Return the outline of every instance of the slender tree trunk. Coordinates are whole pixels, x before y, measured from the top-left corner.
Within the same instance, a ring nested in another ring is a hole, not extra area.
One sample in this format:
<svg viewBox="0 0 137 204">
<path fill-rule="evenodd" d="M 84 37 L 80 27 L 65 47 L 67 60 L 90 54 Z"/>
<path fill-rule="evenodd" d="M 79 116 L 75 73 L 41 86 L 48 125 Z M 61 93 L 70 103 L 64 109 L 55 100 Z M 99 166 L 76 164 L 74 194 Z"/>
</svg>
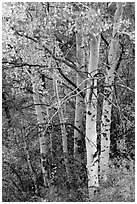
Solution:
<svg viewBox="0 0 137 204">
<path fill-rule="evenodd" d="M 50 146 L 49 144 L 50 148 L 50 152 L 52 160 L 53 162 L 53 142 L 52 133 L 53 135 L 52 130 L 49 134 L 50 142 Z M 48 123 L 49 121 L 49 110 L 47 106 L 47 110 L 46 108 Z"/>
<path fill-rule="evenodd" d="M 104 92 L 103 109 L 102 114 L 101 133 L 101 146 L 100 165 L 100 173 L 101 177 L 105 182 L 107 179 L 107 175 L 109 158 L 110 142 L 110 135 L 111 115 L 112 102 L 113 94 L 113 85 L 115 73 L 115 69 L 117 64 L 118 59 L 118 55 L 119 45 L 118 36 L 117 32 L 119 31 L 120 23 L 120 21 L 122 17 L 122 3 L 117 3 L 117 8 L 114 19 L 113 36 L 111 41 L 110 48 L 108 55 L 108 60 L 110 68 L 107 70 L 105 82 L 106 85 L 110 85 L 110 87 L 105 87 Z"/>
<path fill-rule="evenodd" d="M 68 181 L 69 179 L 69 173 L 68 158 L 68 150 L 67 137 L 65 124 L 62 124 L 66 121 L 65 120 L 62 108 L 61 107 L 59 95 L 58 91 L 57 78 L 56 70 L 55 69 L 54 74 L 53 82 L 54 92 L 56 97 L 58 110 L 58 114 L 61 125 L 62 123 L 61 127 L 62 141 L 63 153 L 65 165 L 67 177 Z"/>
<path fill-rule="evenodd" d="M 88 182 L 88 186 L 89 196 L 90 198 L 93 196 L 96 189 L 99 185 L 98 180 L 98 160 L 97 141 L 97 131 L 96 127 L 97 121 L 96 122 L 97 114 L 97 88 L 92 89 L 92 86 L 97 86 L 97 79 L 95 76 L 96 72 L 97 74 L 98 66 L 99 50 L 100 38 L 98 37 L 99 38 L 95 37 L 92 33 L 90 43 L 90 55 L 88 71 L 88 75 L 89 79 L 87 83 L 86 105 L 86 140 L 87 160 L 87 164 Z"/>
<path fill-rule="evenodd" d="M 37 72 L 35 71 L 33 71 L 33 72 L 30 77 L 31 77 L 32 84 L 33 90 L 33 96 L 34 104 L 36 104 L 35 107 L 37 118 L 37 119 L 39 126 L 39 140 L 40 146 L 41 162 L 41 168 L 43 176 L 44 183 L 45 187 L 50 186 L 48 167 L 48 139 L 50 138 L 46 138 L 45 135 L 44 133 L 43 135 L 43 128 L 42 126 L 44 122 L 44 118 L 42 114 L 42 109 L 40 105 L 36 105 L 39 104 L 40 104 L 39 93 L 38 89 L 39 83 L 39 77 Z"/>
<path fill-rule="evenodd" d="M 77 66 L 80 71 L 84 71 L 85 69 L 85 58 L 84 43 L 84 39 L 82 30 L 81 25 L 77 25 L 78 29 L 80 26 L 80 30 L 77 34 L 76 32 L 76 52 L 77 62 Z M 83 122 L 84 118 L 84 111 L 85 107 L 84 106 L 84 101 L 81 95 L 79 93 L 76 97 L 75 114 L 75 125 L 82 133 L 84 130 Z M 74 130 L 74 156 L 77 160 L 81 160 L 82 159 L 82 155 L 81 155 L 83 151 L 82 142 L 82 137 L 80 133 L 76 130 Z M 83 78 L 77 73 L 77 87 L 81 88 L 79 89 L 81 90 L 85 89 L 84 88 Z"/>
</svg>

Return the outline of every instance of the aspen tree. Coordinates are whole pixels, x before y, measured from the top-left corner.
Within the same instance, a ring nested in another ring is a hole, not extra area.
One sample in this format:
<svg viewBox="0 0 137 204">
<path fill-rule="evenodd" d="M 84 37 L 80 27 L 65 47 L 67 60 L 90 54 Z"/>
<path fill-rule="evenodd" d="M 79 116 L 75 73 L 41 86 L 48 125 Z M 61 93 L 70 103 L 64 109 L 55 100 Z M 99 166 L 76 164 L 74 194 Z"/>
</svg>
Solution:
<svg viewBox="0 0 137 204">
<path fill-rule="evenodd" d="M 99 37 L 94 36 L 91 32 L 90 47 L 90 56 L 88 70 L 88 76 L 89 78 L 87 82 L 86 104 L 86 140 L 87 160 L 87 165 L 88 181 L 88 185 L 89 197 L 93 196 L 96 189 L 99 185 L 98 180 L 98 161 L 97 142 L 97 133 L 96 126 L 97 120 L 96 122 L 97 116 L 97 89 L 92 87 L 97 86 L 97 79 L 95 76 L 97 73 L 98 67 L 99 49 L 100 41 L 100 37 L 98 36 Z"/>
<path fill-rule="evenodd" d="M 111 115 L 112 104 L 113 94 L 113 85 L 115 73 L 115 69 L 118 61 L 118 52 L 120 47 L 118 37 L 118 33 L 122 18 L 122 11 L 123 13 L 122 3 L 117 3 L 117 9 L 115 13 L 114 20 L 114 24 L 113 29 L 112 38 L 108 55 L 109 68 L 107 68 L 106 72 L 105 85 L 107 85 L 104 90 L 103 110 L 102 111 L 101 131 L 101 146 L 100 165 L 100 173 L 101 177 L 104 181 L 107 180 L 107 175 L 109 158 L 110 142 L 110 135 Z"/>
<path fill-rule="evenodd" d="M 34 69 L 32 69 L 32 73 L 30 74 L 33 90 L 33 98 L 35 106 L 35 108 L 37 119 L 39 126 L 39 142 L 40 146 L 41 162 L 41 168 L 43 176 L 44 184 L 45 187 L 50 186 L 48 173 L 49 174 L 47 165 L 48 165 L 47 159 L 48 153 L 48 139 L 50 138 L 46 138 L 43 130 L 42 126 L 44 122 L 44 118 L 42 113 L 42 109 L 40 105 L 39 90 L 39 77 L 37 71 Z"/>
<path fill-rule="evenodd" d="M 84 44 L 84 40 L 83 31 L 81 23 L 78 23 L 77 21 L 77 25 L 76 42 L 76 52 L 77 66 L 80 72 L 85 70 L 85 57 Z M 81 95 L 79 93 L 76 97 L 75 114 L 75 125 L 82 133 L 84 130 L 83 124 L 84 116 L 84 111 L 85 107 L 84 106 L 84 101 Z M 80 133 L 76 130 L 74 130 L 74 155 L 76 159 L 81 160 L 82 142 L 82 137 Z M 78 72 L 76 76 L 77 83 L 77 87 L 79 87 L 81 91 L 82 90 L 84 89 L 83 77 L 80 76 Z"/>
<path fill-rule="evenodd" d="M 50 152 L 52 161 L 53 159 L 53 143 L 52 132 L 50 132 L 49 134 L 50 142 L 50 146 L 49 144 L 50 147 Z M 46 110 L 47 114 L 47 119 L 51 118 L 49 116 L 49 110 L 47 106 Z M 49 120 L 48 121 L 49 123 Z"/>
</svg>

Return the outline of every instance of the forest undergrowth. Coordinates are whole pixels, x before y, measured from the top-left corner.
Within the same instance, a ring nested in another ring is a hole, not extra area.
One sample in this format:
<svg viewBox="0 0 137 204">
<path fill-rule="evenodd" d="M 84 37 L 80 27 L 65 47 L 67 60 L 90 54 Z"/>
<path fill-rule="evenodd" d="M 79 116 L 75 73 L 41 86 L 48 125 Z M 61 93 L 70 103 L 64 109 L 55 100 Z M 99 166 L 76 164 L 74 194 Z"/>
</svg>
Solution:
<svg viewBox="0 0 137 204">
<path fill-rule="evenodd" d="M 53 187 L 45 193 L 45 195 L 43 199 L 42 198 L 43 201 L 52 202 L 88 202 L 86 201 L 93 202 L 135 202 L 135 167 L 134 162 L 135 161 L 131 160 L 132 161 L 125 159 L 117 161 L 117 166 L 113 165 L 115 161 L 111 161 L 110 164 L 110 168 L 108 174 L 108 181 L 106 182 L 102 182 L 94 197 L 94 199 L 89 200 L 87 194 L 87 188 L 85 184 L 83 187 L 79 187 L 76 191 L 72 190 L 68 190 L 64 188 L 62 189 L 57 187 Z"/>
</svg>

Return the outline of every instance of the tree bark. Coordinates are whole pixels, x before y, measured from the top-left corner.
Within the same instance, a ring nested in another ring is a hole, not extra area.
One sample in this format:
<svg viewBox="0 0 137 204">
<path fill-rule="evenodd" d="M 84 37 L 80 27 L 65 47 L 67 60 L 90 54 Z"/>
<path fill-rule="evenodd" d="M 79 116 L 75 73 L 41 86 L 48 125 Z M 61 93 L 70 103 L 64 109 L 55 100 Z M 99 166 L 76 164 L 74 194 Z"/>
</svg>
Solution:
<svg viewBox="0 0 137 204">
<path fill-rule="evenodd" d="M 120 21 L 122 17 L 122 3 L 117 3 L 117 8 L 114 19 L 114 24 L 112 38 L 108 55 L 109 69 L 107 67 L 106 73 L 105 84 L 110 86 L 104 88 L 104 96 L 103 105 L 101 129 L 101 146 L 100 165 L 100 172 L 101 180 L 102 178 L 105 182 L 107 179 L 107 174 L 109 162 L 109 158 L 110 142 L 110 135 L 111 115 L 112 104 L 113 94 L 113 85 L 115 73 L 115 69 L 117 65 L 118 59 L 118 55 L 119 45 L 118 36 L 117 32 L 119 31 L 120 23 Z"/>
<path fill-rule="evenodd" d="M 97 131 L 96 126 L 97 120 L 96 122 L 97 114 L 97 88 L 92 88 L 93 86 L 97 86 L 97 79 L 95 76 L 97 72 L 98 68 L 99 48 L 100 41 L 100 37 L 96 37 L 92 34 L 91 33 L 90 46 L 90 55 L 88 71 L 88 76 L 89 78 L 87 84 L 86 103 L 86 140 L 87 160 L 87 164 L 88 182 L 88 186 L 89 196 L 90 198 L 93 196 L 96 189 L 99 185 L 98 180 L 98 160 L 97 141 Z"/>
<path fill-rule="evenodd" d="M 52 136 L 53 132 L 51 131 L 49 134 L 50 142 L 50 146 L 49 144 L 50 148 L 50 152 L 52 161 L 53 161 L 53 151 L 54 153 L 53 146 L 53 140 Z M 49 116 L 49 110 L 47 106 L 46 110 L 47 114 L 47 119 L 51 118 Z M 49 120 L 48 121 L 49 123 Z"/>
<path fill-rule="evenodd" d="M 44 122 L 44 118 L 42 114 L 42 109 L 40 105 L 35 105 L 35 109 L 37 117 L 37 119 L 39 126 L 39 140 L 40 146 L 41 162 L 41 168 L 43 176 L 44 184 L 45 187 L 49 186 L 50 187 L 49 175 L 48 168 L 48 139 L 50 138 L 46 138 L 43 132 L 43 128 L 42 125 Z M 39 82 L 39 78 L 38 73 L 34 70 L 32 74 L 30 75 L 33 89 L 33 96 L 34 104 L 40 104 L 39 92 L 38 90 Z"/>
<path fill-rule="evenodd" d="M 79 26 L 77 21 L 77 26 L 79 31 L 76 34 L 76 50 L 77 66 L 80 71 L 84 71 L 85 69 L 85 57 L 84 44 L 83 40 L 84 41 L 83 33 L 81 25 L 80 24 Z M 75 126 L 82 132 L 84 132 L 84 128 L 83 124 L 84 118 L 84 108 L 85 110 L 84 104 L 84 100 L 80 94 L 79 93 L 76 97 L 75 114 Z M 81 134 L 75 128 L 74 133 L 74 155 L 75 159 L 76 159 L 81 161 L 82 157 L 83 150 L 82 143 L 82 139 L 83 139 Z M 83 82 L 83 78 L 77 73 L 77 88 L 78 86 L 80 90 L 83 90 L 85 86 L 83 85 L 86 84 L 81 82 Z"/>
</svg>

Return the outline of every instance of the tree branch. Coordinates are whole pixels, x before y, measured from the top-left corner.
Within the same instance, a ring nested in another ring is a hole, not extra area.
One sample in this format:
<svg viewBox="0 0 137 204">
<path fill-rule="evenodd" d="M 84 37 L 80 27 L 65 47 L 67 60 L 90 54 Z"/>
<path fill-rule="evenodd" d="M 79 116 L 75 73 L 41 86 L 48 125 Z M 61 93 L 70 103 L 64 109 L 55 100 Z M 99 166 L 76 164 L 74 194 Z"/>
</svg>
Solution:
<svg viewBox="0 0 137 204">
<path fill-rule="evenodd" d="M 48 131 L 48 128 L 53 127 L 62 126 L 60 125 L 65 125 L 70 126 L 77 130 L 82 136 L 84 136 L 83 132 L 80 131 L 79 128 L 78 128 L 74 125 L 70 123 L 57 123 L 59 124 L 55 124 L 49 125 L 47 129 Z"/>
<path fill-rule="evenodd" d="M 120 43 L 122 49 L 121 50 L 121 51 L 118 62 L 116 66 L 115 71 L 117 71 L 119 67 L 122 60 L 122 56 L 124 52 L 124 46 Z"/>
<path fill-rule="evenodd" d="M 74 83 L 62 72 L 61 68 L 57 67 L 58 70 L 62 77 L 70 84 L 76 89 L 77 89 L 78 92 L 80 92 L 80 94 L 82 97 L 83 98 L 86 96 L 82 93 L 84 92 L 81 92 L 80 88 L 77 87 L 75 83 Z M 75 92 L 77 93 L 76 90 Z"/>
<path fill-rule="evenodd" d="M 18 63 L 13 61 L 7 62 L 9 61 L 4 61 L 1 63 L 6 64 L 14 65 L 14 67 L 21 67 L 25 66 L 32 67 L 38 67 L 43 68 L 46 66 L 44 65 L 34 64 L 22 63 Z M 84 95 L 79 88 L 77 88 L 76 84 L 71 81 L 63 72 L 61 69 L 62 68 L 57 67 L 58 70 L 62 77 L 71 85 L 76 89 L 79 90 L 77 91 L 81 93 L 79 94 L 83 97 L 81 98 L 84 98 Z M 44 75 L 47 79 L 52 80 L 53 80 L 53 79 L 49 77 Z M 63 82 L 63 85 L 72 90 L 72 89 L 65 84 Z M 26 91 L 27 90 L 33 94 L 33 93 L 30 89 L 29 91 L 26 87 Z"/>
<path fill-rule="evenodd" d="M 101 31 L 101 38 L 105 43 L 108 47 L 109 45 L 109 44 L 105 38 L 104 37 Z"/>
<path fill-rule="evenodd" d="M 26 34 L 23 34 L 18 31 L 15 31 L 15 34 L 20 35 L 18 36 L 24 37 L 31 40 L 36 43 L 38 43 L 44 48 L 45 54 L 47 52 L 51 55 L 53 59 L 63 63 L 70 67 L 78 73 L 79 73 L 80 76 L 84 78 L 84 74 L 80 71 L 74 63 L 70 63 L 70 62 L 63 58 L 56 57 L 52 52 L 53 51 L 49 50 L 50 49 L 45 46 L 46 45 L 41 45 L 40 41 L 36 40 L 35 38 L 31 37 Z"/>
</svg>

